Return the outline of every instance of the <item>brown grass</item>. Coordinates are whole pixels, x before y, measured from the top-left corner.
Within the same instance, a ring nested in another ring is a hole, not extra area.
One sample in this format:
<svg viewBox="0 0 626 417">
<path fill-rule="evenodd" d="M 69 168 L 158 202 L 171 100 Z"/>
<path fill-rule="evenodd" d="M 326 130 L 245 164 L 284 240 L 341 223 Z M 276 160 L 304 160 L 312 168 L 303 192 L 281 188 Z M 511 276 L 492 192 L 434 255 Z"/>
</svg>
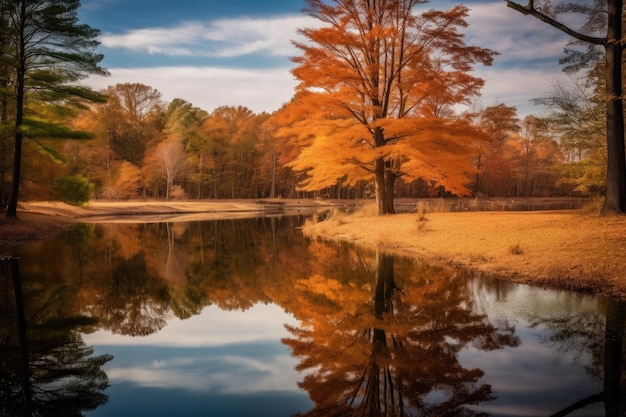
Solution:
<svg viewBox="0 0 626 417">
<path fill-rule="evenodd" d="M 305 226 L 304 231 L 311 236 L 348 241 L 371 247 L 376 246 L 393 253 L 417 257 L 426 257 L 497 276 L 538 285 L 587 291 L 626 299 L 626 216 L 593 216 L 571 211 L 516 212 L 448 212 L 424 213 L 383 216 L 368 214 L 343 215 L 340 222 L 330 220 Z"/>
</svg>

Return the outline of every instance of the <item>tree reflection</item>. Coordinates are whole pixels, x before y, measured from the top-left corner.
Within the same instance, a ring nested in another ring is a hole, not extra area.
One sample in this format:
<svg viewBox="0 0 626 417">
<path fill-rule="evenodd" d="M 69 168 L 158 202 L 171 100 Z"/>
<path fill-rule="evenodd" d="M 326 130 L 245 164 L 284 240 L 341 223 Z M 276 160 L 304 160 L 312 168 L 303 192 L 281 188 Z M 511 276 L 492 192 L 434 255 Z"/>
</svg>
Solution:
<svg viewBox="0 0 626 417">
<path fill-rule="evenodd" d="M 72 315 L 72 311 L 64 311 L 59 299 L 63 294 L 60 288 L 48 289 L 35 282 L 30 282 L 26 290 L 21 278 L 17 257 L 0 261 L 0 279 L 3 299 L 0 308 L 0 389 L 0 414 L 8 416 L 82 416 L 84 411 L 91 410 L 106 402 L 108 397 L 101 392 L 108 386 L 108 377 L 101 368 L 107 362 L 113 358 L 109 355 L 93 356 L 93 349 L 84 344 L 79 333 L 79 328 L 84 331 L 95 324 L 90 318 L 78 315 Z"/>
<path fill-rule="evenodd" d="M 349 282 L 317 275 L 299 281 L 296 286 L 297 318 L 303 323 L 300 328 L 288 327 L 294 338 L 283 340 L 301 360 L 298 370 L 312 370 L 300 384 L 308 393 L 317 406 L 306 416 L 386 416 L 429 415 L 444 416 L 475 415 L 467 406 L 492 399 L 491 386 L 478 382 L 484 373 L 479 369 L 465 369 L 458 360 L 459 351 L 470 344 L 485 351 L 518 345 L 519 341 L 512 327 L 505 325 L 498 327 L 487 321 L 486 317 L 473 313 L 465 276 L 451 275 L 449 270 L 422 265 L 421 269 L 404 268 L 405 277 L 399 285 L 394 274 L 394 258 L 384 254 L 376 254 L 372 272 L 366 260 L 356 258 L 356 269 L 360 274 L 373 276 L 373 285 L 358 277 Z"/>
<path fill-rule="evenodd" d="M 551 337 L 544 341 L 562 354 L 574 353 L 578 356 L 586 352 L 593 358 L 593 365 L 587 368 L 589 373 L 603 379 L 604 383 L 602 393 L 593 393 L 570 404 L 552 415 L 552 417 L 561 417 L 569 415 L 594 403 L 604 402 L 605 411 L 607 416 L 626 416 L 626 367 L 624 343 L 626 320 L 626 302 L 619 300 L 607 299 L 606 304 L 606 311 L 604 315 L 596 312 L 585 311 L 565 318 L 536 315 L 532 319 L 533 326 L 537 327 L 542 326 L 551 330 Z"/>
</svg>

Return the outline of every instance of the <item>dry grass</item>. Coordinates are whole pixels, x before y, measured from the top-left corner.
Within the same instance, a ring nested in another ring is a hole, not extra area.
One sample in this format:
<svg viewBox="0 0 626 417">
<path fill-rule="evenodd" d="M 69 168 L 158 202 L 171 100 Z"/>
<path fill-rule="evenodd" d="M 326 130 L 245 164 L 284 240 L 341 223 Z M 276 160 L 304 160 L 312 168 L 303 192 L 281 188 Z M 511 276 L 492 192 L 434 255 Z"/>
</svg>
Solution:
<svg viewBox="0 0 626 417">
<path fill-rule="evenodd" d="M 309 235 L 348 241 L 367 246 L 378 246 L 390 252 L 411 256 L 427 257 L 515 280 L 547 286 L 589 291 L 626 299 L 626 216 L 594 216 L 571 211 L 518 212 L 473 212 L 453 213 L 447 212 L 425 213 L 419 211 L 415 214 L 402 214 L 390 216 L 363 215 L 341 216 L 341 221 L 332 220 L 308 225 L 303 229 Z"/>
</svg>

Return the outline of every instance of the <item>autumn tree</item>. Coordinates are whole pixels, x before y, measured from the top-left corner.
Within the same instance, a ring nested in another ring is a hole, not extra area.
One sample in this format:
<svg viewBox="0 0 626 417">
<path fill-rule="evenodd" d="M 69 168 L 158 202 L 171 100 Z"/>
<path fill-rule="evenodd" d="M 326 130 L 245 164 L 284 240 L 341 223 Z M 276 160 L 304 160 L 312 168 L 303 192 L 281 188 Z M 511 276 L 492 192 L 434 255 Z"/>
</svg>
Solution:
<svg viewBox="0 0 626 417">
<path fill-rule="evenodd" d="M 569 70 L 577 70 L 596 64 L 604 58 L 604 73 L 606 112 L 607 170 L 606 195 L 603 213 L 626 213 L 626 158 L 624 138 L 623 93 L 622 85 L 623 75 L 622 49 L 623 29 L 623 0 L 595 1 L 587 4 L 575 3 L 563 3 L 553 6 L 548 2 L 535 3 L 531 0 L 524 6 L 509 0 L 507 5 L 517 11 L 534 17 L 554 27 L 572 37 L 574 41 L 566 51 L 569 55 L 563 60 Z M 565 13 L 578 13 L 588 18 L 586 22 L 578 32 L 557 18 Z M 578 48 L 581 44 L 586 46 L 586 50 L 582 51 Z M 598 49 L 603 49 L 603 53 L 599 53 Z M 603 32 L 602 36 L 594 36 Z"/>
<path fill-rule="evenodd" d="M 11 117 L 5 116 L 3 122 L 12 122 L 14 139 L 11 189 L 6 215 L 15 218 L 20 184 L 23 139 L 31 137 L 54 137 L 60 133 L 57 128 L 36 117 L 28 103 L 34 102 L 46 103 L 57 109 L 81 104 L 82 100 L 101 100 L 100 96 L 87 88 L 75 83 L 89 74 L 107 74 L 99 65 L 103 56 L 95 53 L 99 31 L 78 21 L 79 0 L 12 0 L 0 2 L 0 16 L 3 23 L 0 30 L 0 74 L 4 74 L 3 107 L 6 111 L 10 100 Z"/>
<path fill-rule="evenodd" d="M 148 181 L 154 182 L 163 181 L 165 182 L 165 200 L 168 201 L 174 188 L 174 182 L 185 172 L 187 161 L 187 157 L 181 139 L 175 135 L 161 142 L 149 151 L 151 152 L 146 156 L 146 161 L 144 165 L 144 170 L 147 174 L 145 176 Z"/>
<path fill-rule="evenodd" d="M 521 197 L 533 197 L 539 194 L 550 195 L 556 181 L 554 168 L 562 159 L 562 155 L 556 142 L 549 134 L 544 120 L 531 116 L 526 116 L 522 123 L 522 130 L 510 138 L 510 148 L 515 151 L 516 196 Z"/>
<path fill-rule="evenodd" d="M 64 152 L 69 160 L 69 170 L 86 177 L 95 185 L 94 196 L 98 198 L 134 198 L 142 195 L 144 186 L 142 177 L 137 185 L 137 173 L 141 169 L 147 149 L 164 139 L 164 115 L 160 92 L 147 85 L 135 83 L 124 83 L 107 87 L 103 92 L 107 98 L 106 102 L 93 105 L 76 116 L 71 123 L 73 127 L 93 133 L 93 139 L 78 146 L 74 143 L 67 143 Z M 132 181 L 122 177 L 124 172 L 131 175 Z"/>
<path fill-rule="evenodd" d="M 454 116 L 452 106 L 464 102 L 478 93 L 484 81 L 469 74 L 476 63 L 490 65 L 495 52 L 466 44 L 461 29 L 467 26 L 468 8 L 456 6 L 446 11 L 415 12 L 423 0 L 354 1 L 348 0 L 307 0 L 304 12 L 319 21 L 322 27 L 299 30 L 307 42 L 293 42 L 303 53 L 293 61 L 298 65 L 292 72 L 299 81 L 295 98 L 282 110 L 283 123 L 289 127 L 284 133 L 296 135 L 303 149 L 291 167 L 309 174 L 303 189 L 320 189 L 341 181 L 351 184 L 363 179 L 374 179 L 379 213 L 393 213 L 394 182 L 401 177 L 412 179 L 419 178 L 445 186 L 451 191 L 460 194 L 467 192 L 466 183 L 472 168 L 467 159 L 472 142 L 479 134 L 472 129 L 467 120 Z"/>
<path fill-rule="evenodd" d="M 106 88 L 103 93 L 107 96 L 107 102 L 97 109 L 96 116 L 106 129 L 110 147 L 121 159 L 126 160 L 140 167 L 143 160 L 148 142 L 153 139 L 159 130 L 160 114 L 162 110 L 161 93 L 152 87 L 138 83 L 122 83 Z"/>
<path fill-rule="evenodd" d="M 555 85 L 552 92 L 546 97 L 534 100 L 538 103 L 548 107 L 550 111 L 545 120 L 553 134 L 558 141 L 560 150 L 563 154 L 563 162 L 556 167 L 560 185 L 576 192 L 597 194 L 605 192 L 606 184 L 607 151 L 606 144 L 606 105 L 604 99 L 605 95 L 603 77 L 603 65 L 598 65 L 585 77 L 572 79 L 569 84 L 560 83 Z"/>
<path fill-rule="evenodd" d="M 519 131 L 520 127 L 516 107 L 503 104 L 498 104 L 484 109 L 477 114 L 477 125 L 488 137 L 489 141 L 479 143 L 476 148 L 477 152 L 474 156 L 475 177 L 473 185 L 473 195 L 477 196 L 481 194 L 492 195 L 495 188 L 500 188 L 499 180 L 509 175 L 509 168 L 505 157 L 506 144 L 511 135 Z"/>
<path fill-rule="evenodd" d="M 256 147 L 262 124 L 267 118 L 266 114 L 257 115 L 248 108 L 243 106 L 221 106 L 216 109 L 206 118 L 201 129 L 202 135 L 194 141 L 187 144 L 188 148 L 193 148 L 195 153 L 202 155 L 206 162 L 210 160 L 215 198 L 239 198 L 247 196 L 256 197 L 254 190 L 257 179 L 256 174 L 258 153 Z"/>
<path fill-rule="evenodd" d="M 479 415 L 470 408 L 493 398 L 490 385 L 481 383 L 482 370 L 465 368 L 459 359 L 459 353 L 468 346 L 487 351 L 518 345 L 519 340 L 510 326 L 493 324 L 484 316 L 473 311 L 473 303 L 463 275 L 453 275 L 443 268 L 420 266 L 379 253 L 374 256 L 347 248 L 332 248 L 325 245 L 327 258 L 317 257 L 327 270 L 295 281 L 289 296 L 291 305 L 289 309 L 300 322 L 300 326 L 286 326 L 293 336 L 282 340 L 300 360 L 297 370 L 307 371 L 299 386 L 307 390 L 316 407 L 305 416 L 426 416 Z M 338 249 L 345 256 L 337 256 Z"/>
</svg>

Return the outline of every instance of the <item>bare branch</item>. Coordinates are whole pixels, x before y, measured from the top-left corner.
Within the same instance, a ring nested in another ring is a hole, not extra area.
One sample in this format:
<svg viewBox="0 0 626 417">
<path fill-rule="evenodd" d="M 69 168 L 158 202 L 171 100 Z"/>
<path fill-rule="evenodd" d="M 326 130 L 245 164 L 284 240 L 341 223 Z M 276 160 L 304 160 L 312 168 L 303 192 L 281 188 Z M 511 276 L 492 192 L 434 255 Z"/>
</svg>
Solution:
<svg viewBox="0 0 626 417">
<path fill-rule="evenodd" d="M 604 45 L 608 43 L 607 38 L 594 37 L 583 34 L 572 29 L 547 15 L 535 9 L 533 0 L 529 0 L 528 5 L 523 6 L 510 0 L 507 0 L 507 6 L 525 15 L 530 15 L 540 20 L 581 41 L 593 44 Z"/>
</svg>

